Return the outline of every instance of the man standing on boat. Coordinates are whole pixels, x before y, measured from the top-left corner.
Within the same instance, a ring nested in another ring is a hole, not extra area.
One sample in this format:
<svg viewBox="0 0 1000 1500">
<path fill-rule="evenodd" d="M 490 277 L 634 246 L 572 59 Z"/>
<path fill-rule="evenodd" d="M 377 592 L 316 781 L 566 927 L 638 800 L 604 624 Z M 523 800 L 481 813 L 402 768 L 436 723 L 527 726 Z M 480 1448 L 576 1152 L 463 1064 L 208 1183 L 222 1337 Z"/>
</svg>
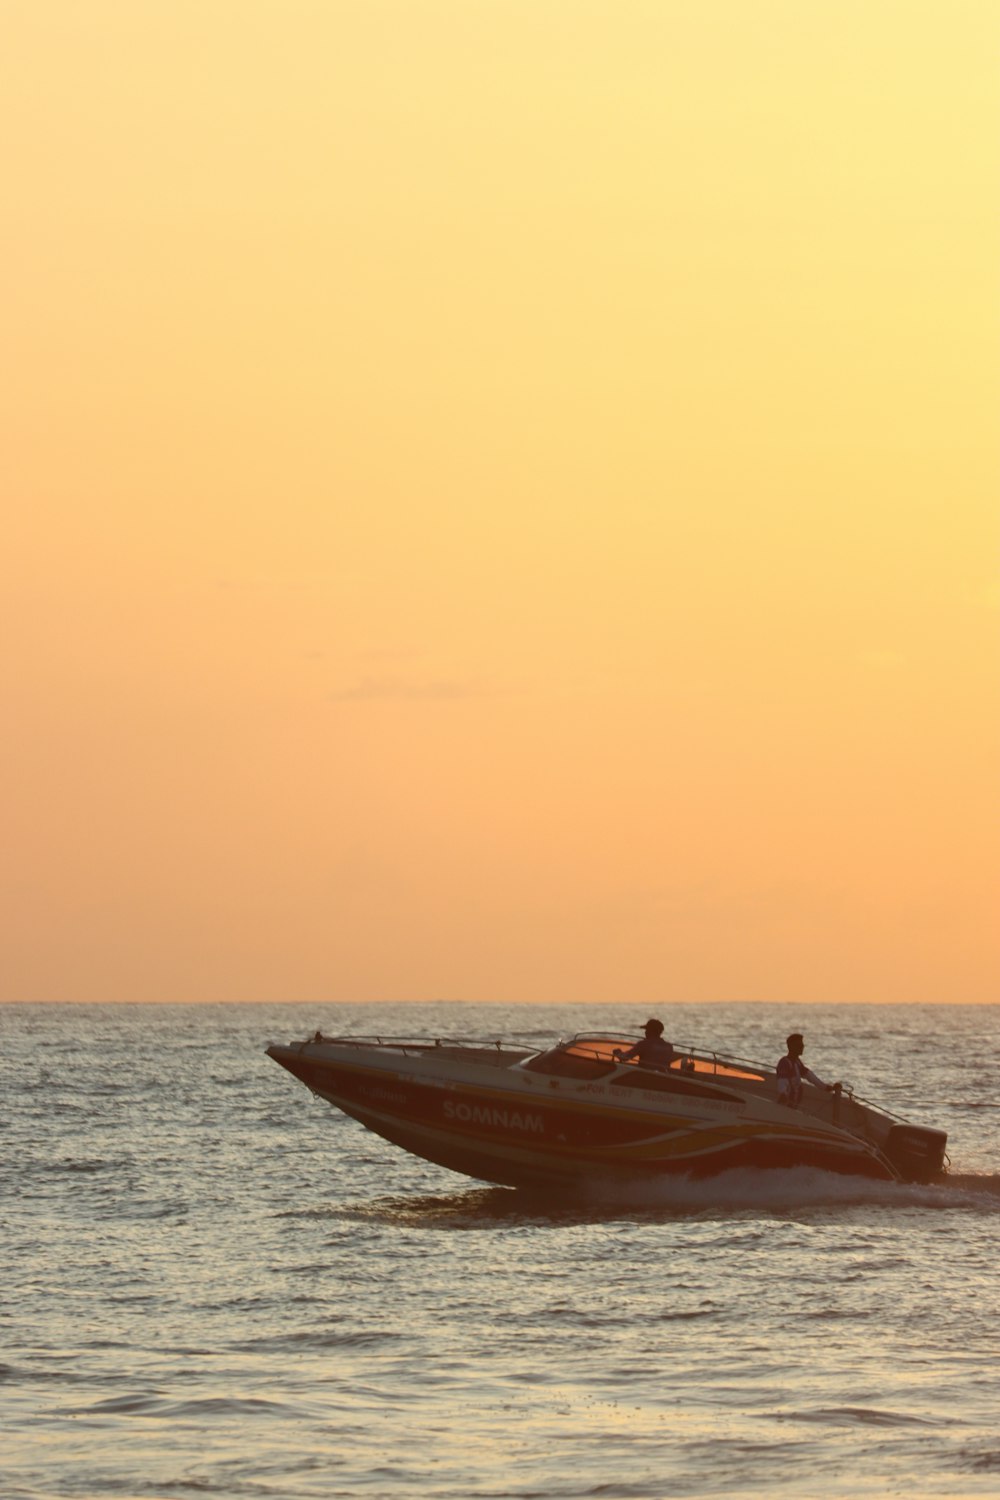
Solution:
<svg viewBox="0 0 1000 1500">
<path fill-rule="evenodd" d="M 659 1070 L 666 1070 L 676 1057 L 671 1044 L 663 1039 L 664 1026 L 661 1021 L 651 1018 L 644 1026 L 644 1039 L 627 1050 L 616 1049 L 613 1054 L 616 1061 L 627 1062 L 635 1058 L 642 1066 Z"/>
<path fill-rule="evenodd" d="M 777 1062 L 778 1097 L 780 1102 L 791 1107 L 798 1107 L 801 1100 L 803 1080 L 807 1080 L 814 1085 L 831 1091 L 839 1089 L 839 1085 L 827 1085 L 801 1061 L 805 1043 L 801 1033 L 793 1033 L 786 1038 L 787 1053 Z"/>
</svg>

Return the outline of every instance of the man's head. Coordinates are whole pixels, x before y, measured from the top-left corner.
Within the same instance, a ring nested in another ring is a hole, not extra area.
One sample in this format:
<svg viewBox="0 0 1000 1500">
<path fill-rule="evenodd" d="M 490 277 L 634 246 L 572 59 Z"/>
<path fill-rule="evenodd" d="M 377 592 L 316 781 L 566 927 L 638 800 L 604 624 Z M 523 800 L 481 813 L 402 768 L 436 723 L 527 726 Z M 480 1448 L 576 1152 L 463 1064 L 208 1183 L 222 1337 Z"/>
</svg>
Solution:
<svg viewBox="0 0 1000 1500">
<path fill-rule="evenodd" d="M 798 1033 L 793 1033 L 787 1037 L 786 1042 L 788 1053 L 793 1056 L 797 1056 L 801 1055 L 804 1049 L 804 1042 L 802 1034 Z"/>
<path fill-rule="evenodd" d="M 645 1023 L 644 1031 L 647 1038 L 661 1037 L 664 1030 L 663 1022 L 652 1018 Z"/>
</svg>

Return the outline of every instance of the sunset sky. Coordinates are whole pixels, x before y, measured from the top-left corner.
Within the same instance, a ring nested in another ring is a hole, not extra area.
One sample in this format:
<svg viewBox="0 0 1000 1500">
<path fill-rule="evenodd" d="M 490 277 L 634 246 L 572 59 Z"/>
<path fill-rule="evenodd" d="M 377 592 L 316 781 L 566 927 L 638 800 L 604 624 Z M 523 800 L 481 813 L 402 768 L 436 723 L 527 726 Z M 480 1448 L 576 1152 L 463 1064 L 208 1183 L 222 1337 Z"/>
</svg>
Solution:
<svg viewBox="0 0 1000 1500">
<path fill-rule="evenodd" d="M 5 0 L 0 64 L 3 444 L 1 1000 L 461 1000 L 531 1001 L 984 1001 L 1000 999 L 1000 277 L 1000 9 L 990 0 Z"/>
</svg>

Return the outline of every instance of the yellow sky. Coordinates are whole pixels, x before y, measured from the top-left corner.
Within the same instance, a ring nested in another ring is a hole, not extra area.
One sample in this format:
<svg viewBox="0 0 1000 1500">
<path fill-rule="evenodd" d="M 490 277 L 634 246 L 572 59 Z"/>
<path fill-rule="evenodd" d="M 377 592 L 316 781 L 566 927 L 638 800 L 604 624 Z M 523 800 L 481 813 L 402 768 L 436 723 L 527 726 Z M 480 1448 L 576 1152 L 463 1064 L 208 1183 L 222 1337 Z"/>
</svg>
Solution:
<svg viewBox="0 0 1000 1500">
<path fill-rule="evenodd" d="M 993 0 L 198 0 L 6 0 L 0 69 L 4 558 L 0 1000 L 349 999 L 986 1001 L 999 998 L 1000 732 L 998 525 L 1000 14 Z"/>
</svg>

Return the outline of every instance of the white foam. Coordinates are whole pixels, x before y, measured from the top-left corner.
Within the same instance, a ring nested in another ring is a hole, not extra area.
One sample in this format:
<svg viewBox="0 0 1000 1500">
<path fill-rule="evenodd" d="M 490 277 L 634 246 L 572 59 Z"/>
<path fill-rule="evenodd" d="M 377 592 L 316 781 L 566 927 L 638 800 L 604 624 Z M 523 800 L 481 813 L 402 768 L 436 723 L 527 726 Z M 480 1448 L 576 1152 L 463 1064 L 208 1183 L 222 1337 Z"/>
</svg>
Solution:
<svg viewBox="0 0 1000 1500">
<path fill-rule="evenodd" d="M 708 1178 L 663 1177 L 644 1184 L 595 1184 L 587 1198 L 611 1206 L 691 1212 L 762 1210 L 771 1212 L 827 1205 L 871 1204 L 891 1208 L 913 1206 L 951 1210 L 962 1206 L 995 1209 L 1000 1192 L 1000 1176 L 964 1177 L 929 1185 L 894 1183 L 829 1173 L 806 1166 L 784 1170 L 736 1169 Z"/>
</svg>

